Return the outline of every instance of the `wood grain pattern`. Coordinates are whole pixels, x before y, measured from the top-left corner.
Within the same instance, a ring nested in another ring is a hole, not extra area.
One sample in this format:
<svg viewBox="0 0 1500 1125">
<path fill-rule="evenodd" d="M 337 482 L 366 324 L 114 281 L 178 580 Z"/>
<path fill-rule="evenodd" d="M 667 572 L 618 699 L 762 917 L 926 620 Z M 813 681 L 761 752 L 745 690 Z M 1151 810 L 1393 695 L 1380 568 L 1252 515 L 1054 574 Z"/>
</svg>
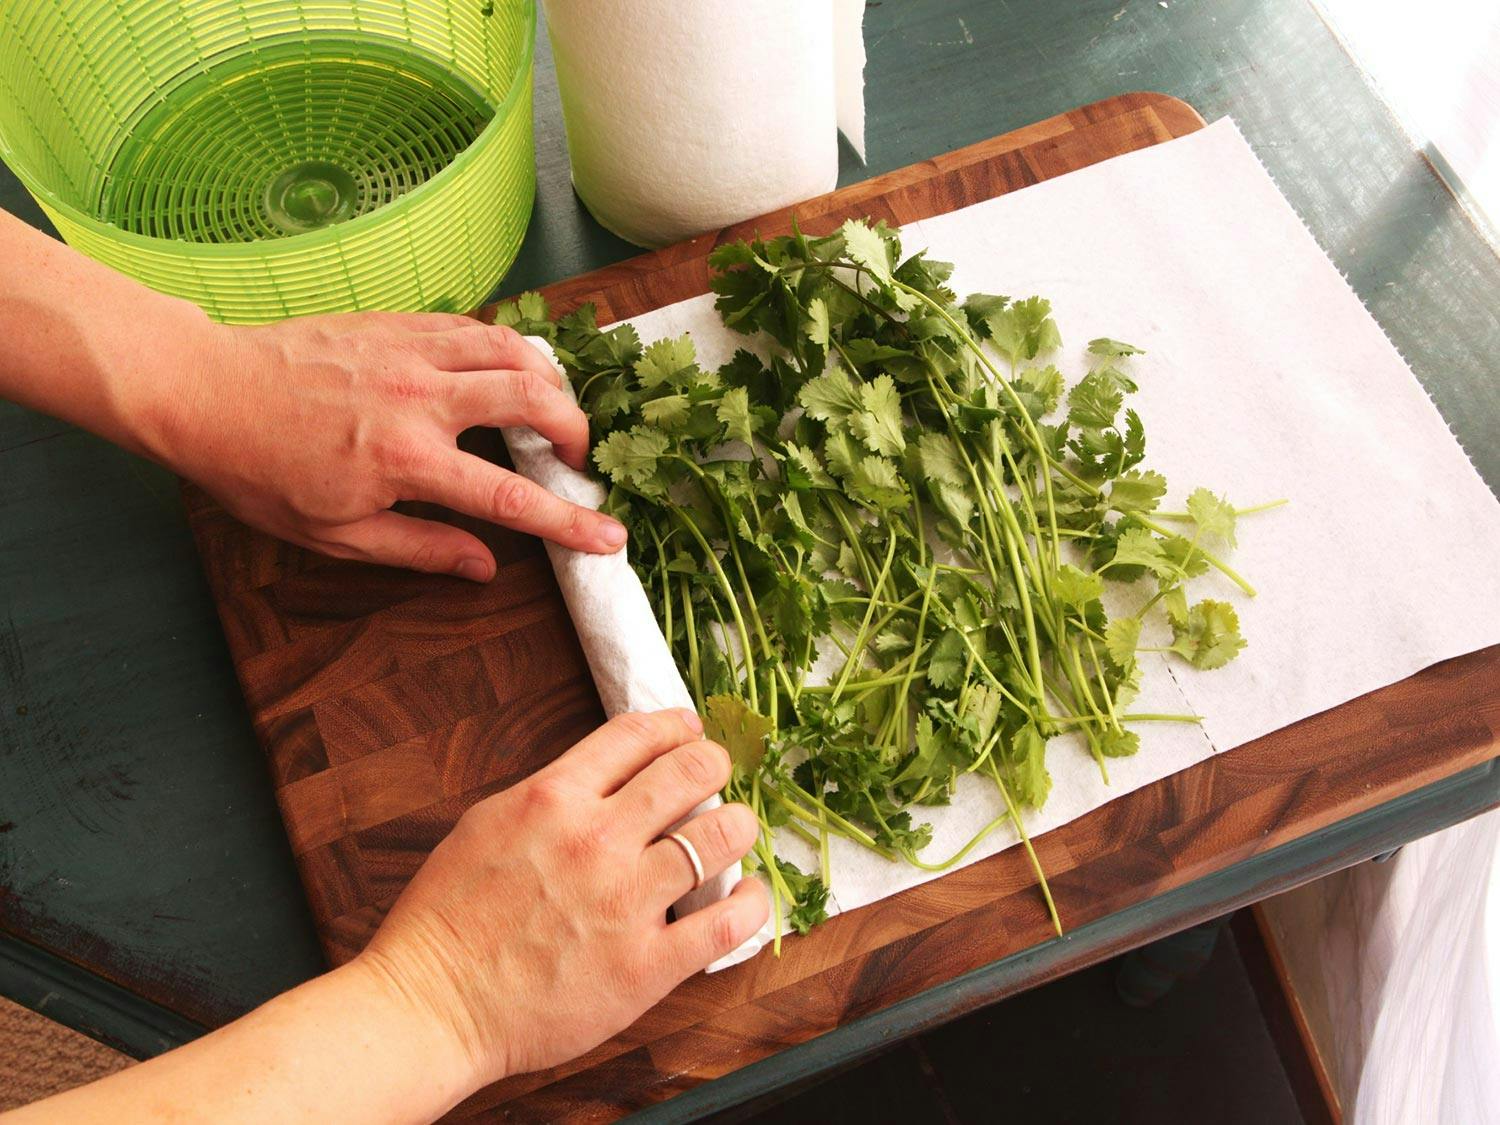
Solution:
<svg viewBox="0 0 1500 1125">
<path fill-rule="evenodd" d="M 465 808 L 553 758 L 603 717 L 546 559 L 538 544 L 496 529 L 478 529 L 497 552 L 501 574 L 488 587 L 326 560 L 250 532 L 189 487 L 190 517 L 252 716 L 269 758 L 287 828 L 328 957 L 340 963 L 359 951 L 406 881 Z M 807 939 L 789 941 L 780 960 L 764 955 L 731 971 L 689 981 L 629 1030 L 564 1067 L 506 1080 L 468 1099 L 454 1117 L 594 1121 L 638 1109 L 1048 938 L 1050 931 L 1025 859 L 1012 850 L 831 921 Z M 1500 647 L 1443 664 L 1125 796 L 1037 841 L 1062 917 L 1076 927 L 1494 757 L 1500 730 Z M 1198 129 L 1203 122 L 1189 106 L 1161 94 L 1133 94 L 1106 100 L 797 206 L 801 227 L 821 233 L 854 213 L 906 224 Z M 788 229 L 788 210 L 551 286 L 545 294 L 561 310 L 591 300 L 605 322 L 707 291 L 706 254 L 724 239 Z M 471 448 L 499 457 L 493 434 L 472 434 Z"/>
</svg>

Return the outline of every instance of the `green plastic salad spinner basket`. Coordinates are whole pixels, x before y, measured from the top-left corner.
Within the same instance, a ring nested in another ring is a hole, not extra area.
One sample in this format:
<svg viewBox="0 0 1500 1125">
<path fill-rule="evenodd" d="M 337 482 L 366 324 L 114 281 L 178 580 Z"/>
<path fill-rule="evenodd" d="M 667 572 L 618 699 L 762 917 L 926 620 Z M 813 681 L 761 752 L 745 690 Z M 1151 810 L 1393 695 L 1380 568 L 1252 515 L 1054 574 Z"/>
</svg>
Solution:
<svg viewBox="0 0 1500 1125">
<path fill-rule="evenodd" d="M 535 0 L 0 0 L 0 157 L 26 185 L 70 245 L 159 290 L 192 300 L 221 322 L 256 322 L 305 313 L 367 309 L 467 311 L 485 300 L 514 258 L 530 215 L 535 185 L 531 106 Z"/>
</svg>

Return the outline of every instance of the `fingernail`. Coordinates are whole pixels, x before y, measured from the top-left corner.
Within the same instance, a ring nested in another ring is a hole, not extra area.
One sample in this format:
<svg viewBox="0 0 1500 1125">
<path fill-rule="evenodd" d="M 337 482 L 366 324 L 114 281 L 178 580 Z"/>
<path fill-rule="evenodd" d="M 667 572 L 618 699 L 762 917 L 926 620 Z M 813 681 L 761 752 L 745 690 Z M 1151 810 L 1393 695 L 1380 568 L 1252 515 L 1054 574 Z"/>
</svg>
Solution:
<svg viewBox="0 0 1500 1125">
<path fill-rule="evenodd" d="M 483 560 L 476 558 L 466 558 L 459 562 L 455 571 L 457 575 L 465 579 L 476 582 L 487 582 L 490 576 L 488 564 Z"/>
<path fill-rule="evenodd" d="M 694 710 L 684 708 L 678 709 L 678 713 L 688 726 L 695 734 L 700 735 L 704 732 L 704 725 L 699 715 Z"/>
<path fill-rule="evenodd" d="M 627 539 L 627 532 L 625 527 L 615 520 L 606 518 L 602 523 L 599 532 L 599 538 L 604 544 L 612 549 L 617 549 L 623 546 Z"/>
</svg>

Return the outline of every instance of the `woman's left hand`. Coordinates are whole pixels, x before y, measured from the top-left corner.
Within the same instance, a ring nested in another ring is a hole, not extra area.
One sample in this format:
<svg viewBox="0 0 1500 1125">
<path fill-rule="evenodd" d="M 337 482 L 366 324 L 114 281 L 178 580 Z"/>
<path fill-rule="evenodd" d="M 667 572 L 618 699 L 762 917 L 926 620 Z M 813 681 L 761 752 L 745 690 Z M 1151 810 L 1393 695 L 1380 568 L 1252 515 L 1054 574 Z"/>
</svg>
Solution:
<svg viewBox="0 0 1500 1125">
<path fill-rule="evenodd" d="M 682 846 L 661 836 L 728 780 L 731 761 L 722 747 L 702 739 L 702 722 L 689 711 L 619 715 L 532 777 L 471 807 L 414 877 L 363 954 L 347 968 L 368 971 L 437 1027 L 449 1030 L 474 1068 L 471 1083 L 564 1063 L 625 1027 L 680 982 L 746 941 L 768 917 L 768 895 L 757 879 L 743 878 L 727 898 L 669 924 L 666 909 L 695 886 L 695 872 Z M 709 877 L 738 863 L 758 838 L 757 818 L 744 804 L 727 804 L 691 818 L 677 830 L 694 849 Z"/>
</svg>

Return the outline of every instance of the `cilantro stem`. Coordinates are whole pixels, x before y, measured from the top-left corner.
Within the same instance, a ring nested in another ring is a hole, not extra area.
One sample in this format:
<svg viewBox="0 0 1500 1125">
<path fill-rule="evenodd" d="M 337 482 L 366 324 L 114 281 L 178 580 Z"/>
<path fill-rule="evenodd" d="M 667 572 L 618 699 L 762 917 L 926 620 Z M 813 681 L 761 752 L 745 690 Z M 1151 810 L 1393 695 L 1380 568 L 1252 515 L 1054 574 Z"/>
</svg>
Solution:
<svg viewBox="0 0 1500 1125">
<path fill-rule="evenodd" d="M 1275 509 L 1290 503 L 1288 499 L 1283 498 L 1249 507 L 1233 509 L 1234 515 L 1239 517 Z M 1158 518 L 1178 522 L 1189 522 L 1194 520 L 1193 516 L 1185 511 L 1179 512 L 1158 511 L 1151 513 Z"/>
<path fill-rule="evenodd" d="M 1104 669 L 1092 638 L 1085 635 L 1084 640 L 1090 655 L 1109 719 L 1115 730 L 1123 732 L 1120 722 L 1117 716 L 1113 698 L 1108 687 Z"/>
<path fill-rule="evenodd" d="M 920 290 L 893 277 L 892 283 L 895 287 L 919 299 L 943 320 L 986 368 L 1013 403 L 1032 443 L 1034 452 L 1041 467 L 1051 539 L 1054 543 L 1059 539 L 1050 468 L 1052 460 L 1029 411 L 1016 392 L 1011 382 L 1002 376 L 969 331 L 961 325 L 942 305 Z"/>
<path fill-rule="evenodd" d="M 695 702 L 700 713 L 704 705 L 704 697 L 701 673 L 701 663 L 698 645 L 698 639 L 691 598 L 691 590 L 685 574 L 680 583 L 685 633 L 689 650 L 689 664 Z"/>
<path fill-rule="evenodd" d="M 1124 723 L 1152 721 L 1198 723 L 1202 721 L 1203 716 L 1190 714 L 1150 713 L 1127 713 L 1119 716 L 1119 722 Z M 1093 714 L 1089 715 L 1073 715 L 1054 717 L 1053 722 L 1063 725 L 1071 725 L 1091 723 L 1106 723 L 1110 721 L 1106 716 Z M 1141 651 L 1166 651 L 1164 650 L 1137 650 Z"/>
<path fill-rule="evenodd" d="M 993 672 L 974 647 L 966 632 L 960 628 L 958 634 L 963 644 L 975 660 L 975 666 L 978 667 L 990 684 L 1031 718 L 1036 719 L 1037 714 L 1032 705 L 1023 700 L 1009 689 Z"/>
<path fill-rule="evenodd" d="M 789 781 L 781 783 L 797 796 L 818 809 L 820 816 L 826 817 L 827 823 L 851 840 L 889 858 L 894 855 L 891 851 L 879 845 L 874 838 L 854 824 L 828 808 L 825 803 Z M 810 825 L 819 826 L 819 820 L 815 818 L 800 805 L 784 796 L 777 788 L 767 786 L 762 790 L 768 794 L 792 815 Z"/>
<path fill-rule="evenodd" d="M 854 653 L 862 653 L 866 636 L 874 611 L 875 606 L 873 600 L 867 609 L 852 646 Z M 837 702 L 858 661 L 852 655 L 845 663 L 837 685 L 832 694 L 831 703 Z M 886 556 L 878 579 L 875 584 L 878 589 L 883 586 L 895 556 L 896 537 L 890 536 Z"/>
<path fill-rule="evenodd" d="M 1026 831 L 1018 810 L 992 758 L 988 767 L 1002 795 L 1021 841 L 1027 853 L 1040 888 L 1056 934 L 1061 937 L 1063 929 L 1043 868 Z"/>
<path fill-rule="evenodd" d="M 856 679 L 849 682 L 844 686 L 849 690 L 856 691 L 887 686 L 894 686 L 901 683 L 905 680 L 905 673 L 883 675 L 879 677 Z M 832 693 L 837 690 L 837 685 L 810 685 L 803 689 L 807 694 L 817 694 Z"/>
<path fill-rule="evenodd" d="M 1090 681 L 1083 668 L 1080 656 L 1076 645 L 1068 642 L 1066 649 L 1068 660 L 1064 662 L 1063 669 L 1073 687 L 1075 698 L 1079 700 L 1089 709 L 1104 717 L 1108 714 L 1095 700 Z M 1103 754 L 1092 728 L 1085 727 L 1084 732 L 1091 751 L 1100 769 L 1102 778 L 1107 785 L 1109 780 L 1108 773 Z"/>
<path fill-rule="evenodd" d="M 698 542 L 705 558 L 718 578 L 723 589 L 740 636 L 745 661 L 749 700 L 752 710 L 758 710 L 757 693 L 752 664 L 752 648 L 748 631 L 732 587 L 715 553 L 695 523 L 679 508 L 673 507 L 668 509 Z"/>
<path fill-rule="evenodd" d="M 906 701 L 916 670 L 916 655 L 921 649 L 923 641 L 931 596 L 935 586 L 937 574 L 936 569 L 928 568 L 928 578 L 923 590 L 921 607 L 913 640 L 913 657 L 904 680 L 899 684 L 898 695 L 903 716 L 905 712 Z M 920 516 L 920 508 L 915 513 L 918 525 L 918 543 L 922 543 L 925 557 L 925 541 Z"/>
<path fill-rule="evenodd" d="M 1197 553 L 1208 563 L 1233 582 L 1248 596 L 1256 597 L 1256 590 L 1240 575 L 1224 562 L 1198 545 L 1194 544 Z M 1146 527 L 1163 535 L 1172 535 L 1176 533 L 1140 513 L 1134 513 L 1132 517 Z"/>
</svg>

